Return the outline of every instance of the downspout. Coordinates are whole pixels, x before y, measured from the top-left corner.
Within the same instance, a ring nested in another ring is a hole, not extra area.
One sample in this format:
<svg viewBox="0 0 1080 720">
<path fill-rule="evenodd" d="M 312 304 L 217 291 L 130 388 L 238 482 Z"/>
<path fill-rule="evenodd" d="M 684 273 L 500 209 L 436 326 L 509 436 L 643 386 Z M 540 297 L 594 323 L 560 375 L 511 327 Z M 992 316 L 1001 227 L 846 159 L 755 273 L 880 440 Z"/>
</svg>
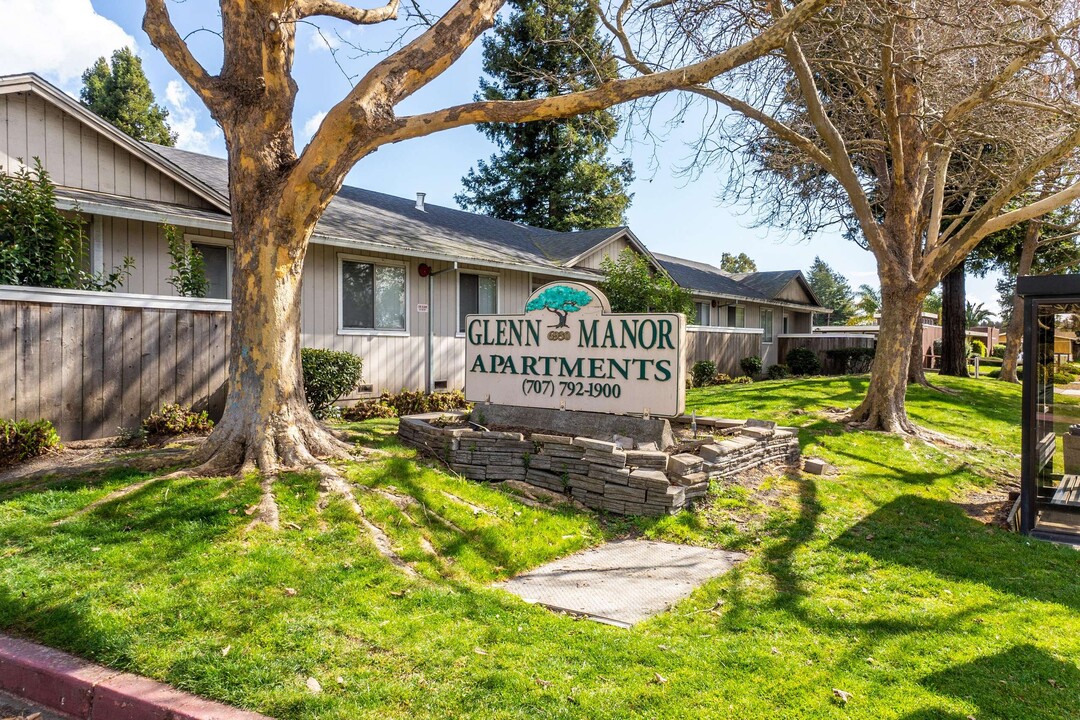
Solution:
<svg viewBox="0 0 1080 720">
<path fill-rule="evenodd" d="M 458 262 L 454 261 L 451 266 L 428 274 L 428 312 L 427 335 L 426 351 L 425 384 L 428 393 L 434 392 L 433 368 L 434 341 L 433 330 L 433 318 L 434 314 L 433 299 L 434 277 L 446 272 L 458 270 Z"/>
</svg>

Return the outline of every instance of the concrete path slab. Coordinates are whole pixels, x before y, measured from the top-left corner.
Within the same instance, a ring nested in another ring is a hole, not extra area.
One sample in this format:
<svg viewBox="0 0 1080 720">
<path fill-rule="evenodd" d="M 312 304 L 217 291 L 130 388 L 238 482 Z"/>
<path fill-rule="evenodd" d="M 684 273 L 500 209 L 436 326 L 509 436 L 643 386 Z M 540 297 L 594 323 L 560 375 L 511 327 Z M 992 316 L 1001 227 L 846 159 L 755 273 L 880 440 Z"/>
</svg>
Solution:
<svg viewBox="0 0 1080 720">
<path fill-rule="evenodd" d="M 530 602 L 538 603 L 555 610 L 583 615 L 600 622 L 626 628 L 663 611 L 710 579 L 722 575 L 747 556 L 742 553 L 643 540 L 625 540 L 611 542 L 556 561 L 496 585 Z"/>
</svg>

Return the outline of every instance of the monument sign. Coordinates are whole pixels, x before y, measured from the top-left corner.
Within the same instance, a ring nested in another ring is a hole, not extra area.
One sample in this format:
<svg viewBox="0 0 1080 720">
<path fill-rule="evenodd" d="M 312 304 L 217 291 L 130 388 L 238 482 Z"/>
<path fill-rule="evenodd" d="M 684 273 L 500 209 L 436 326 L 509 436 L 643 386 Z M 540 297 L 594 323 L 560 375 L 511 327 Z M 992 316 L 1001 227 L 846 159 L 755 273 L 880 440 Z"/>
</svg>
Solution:
<svg viewBox="0 0 1080 720">
<path fill-rule="evenodd" d="M 685 397 L 685 318 L 681 313 L 611 314 L 608 299 L 595 287 L 574 282 L 558 282 L 545 285 L 532 294 L 521 315 L 469 315 L 466 319 L 466 398 L 471 402 L 620 414 L 645 414 L 670 418 L 683 413 Z"/>
</svg>

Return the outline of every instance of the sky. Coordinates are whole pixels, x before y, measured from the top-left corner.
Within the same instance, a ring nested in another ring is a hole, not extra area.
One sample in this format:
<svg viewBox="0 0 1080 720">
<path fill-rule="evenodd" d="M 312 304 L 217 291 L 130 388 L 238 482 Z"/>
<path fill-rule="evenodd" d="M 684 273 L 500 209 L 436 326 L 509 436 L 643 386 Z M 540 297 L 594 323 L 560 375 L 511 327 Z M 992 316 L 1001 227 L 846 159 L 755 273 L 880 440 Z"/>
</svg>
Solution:
<svg viewBox="0 0 1080 720">
<path fill-rule="evenodd" d="M 760 270 L 800 269 L 806 272 L 817 255 L 847 278 L 852 287 L 878 284 L 873 255 L 831 231 L 802 240 L 769 228 L 756 227 L 748 208 L 723 201 L 724 176 L 710 167 L 691 180 L 678 172 L 691 152 L 686 144 L 697 128 L 691 116 L 659 145 L 623 140 L 612 155 L 632 159 L 637 176 L 631 187 L 633 201 L 626 216 L 631 229 L 651 250 L 718 265 L 722 252 L 745 253 L 755 260 Z M 98 58 L 126 45 L 136 49 L 159 103 L 166 107 L 180 148 L 224 157 L 223 136 L 201 102 L 153 46 L 141 28 L 143 2 L 127 0 L 0 0 L 0 15 L 13 24 L 0 47 L 0 74 L 35 72 L 75 97 L 79 93 L 81 73 Z M 429 203 L 456 208 L 453 196 L 461 190 L 461 179 L 477 161 L 488 157 L 497 149 L 474 128 L 464 127 L 385 147 L 357 163 L 346 183 L 408 198 L 425 191 Z M 294 75 L 299 87 L 294 120 L 298 149 L 312 136 L 325 112 L 349 92 L 353 78 L 376 60 L 355 50 L 381 47 L 404 26 L 402 22 L 360 28 L 320 17 L 315 25 L 302 25 L 298 30 Z M 476 43 L 443 75 L 398 107 L 402 114 L 435 109 L 471 100 L 482 74 L 480 42 Z M 215 0 L 169 1 L 169 10 L 181 35 L 187 35 L 194 54 L 214 74 L 221 62 L 220 38 L 205 29 L 221 27 Z M 994 275 L 983 279 L 968 276 L 967 299 L 998 310 Z"/>
</svg>

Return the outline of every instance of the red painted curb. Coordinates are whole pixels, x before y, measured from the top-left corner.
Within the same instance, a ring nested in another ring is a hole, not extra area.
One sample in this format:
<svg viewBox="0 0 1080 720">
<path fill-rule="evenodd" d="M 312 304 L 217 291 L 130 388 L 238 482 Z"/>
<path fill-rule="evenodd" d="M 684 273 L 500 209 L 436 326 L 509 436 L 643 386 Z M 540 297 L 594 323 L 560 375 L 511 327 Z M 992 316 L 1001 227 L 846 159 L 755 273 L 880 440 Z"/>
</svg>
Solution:
<svg viewBox="0 0 1080 720">
<path fill-rule="evenodd" d="M 70 715 L 79 720 L 273 720 L 266 716 L 203 699 L 149 679 L 99 666 L 66 653 L 23 640 L 0 634 L 0 689 L 56 711 Z"/>
</svg>

